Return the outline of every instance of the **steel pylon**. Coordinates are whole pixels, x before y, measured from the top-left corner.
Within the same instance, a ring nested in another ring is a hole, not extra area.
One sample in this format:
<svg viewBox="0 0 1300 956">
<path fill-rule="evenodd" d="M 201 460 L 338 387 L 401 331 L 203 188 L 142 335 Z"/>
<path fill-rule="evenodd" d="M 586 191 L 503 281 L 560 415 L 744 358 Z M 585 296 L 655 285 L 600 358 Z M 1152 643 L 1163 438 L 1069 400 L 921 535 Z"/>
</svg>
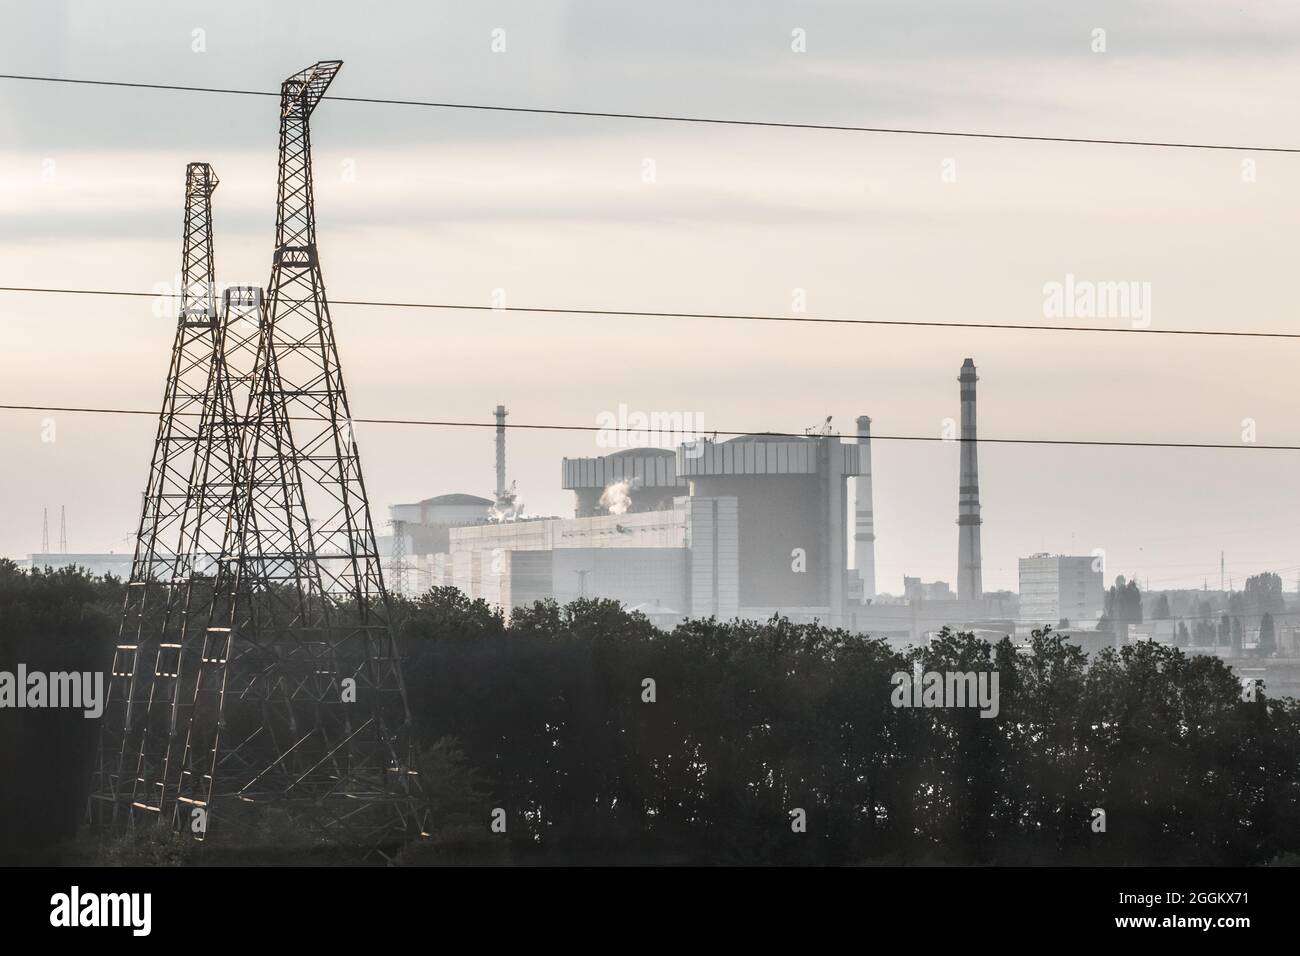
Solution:
<svg viewBox="0 0 1300 956">
<path fill-rule="evenodd" d="M 200 837 L 224 820 L 236 827 L 256 818 L 257 807 L 275 807 L 365 850 L 384 851 L 423 831 L 423 802 L 409 750 L 409 712 L 385 586 L 318 256 L 311 176 L 310 117 L 342 63 L 324 60 L 294 75 L 282 84 L 276 240 L 242 433 L 239 514 L 229 523 L 188 717 L 174 812 L 178 825 Z"/>
<path fill-rule="evenodd" d="M 153 820 L 203 840 L 214 826 L 257 826 L 267 808 L 285 811 L 297 827 L 331 832 L 338 843 L 385 855 L 425 829 L 425 804 L 410 752 L 409 713 L 376 542 L 317 253 L 312 187 L 309 119 L 342 63 L 322 60 L 282 84 L 276 238 L 269 286 L 230 288 L 216 311 L 210 198 L 217 179 L 205 163 L 187 169 L 181 301 L 176 337 L 114 662 L 92 802 L 92 821 L 117 823 Z"/>
<path fill-rule="evenodd" d="M 235 484 L 231 478 L 238 461 L 238 441 L 226 392 L 215 291 L 211 199 L 219 181 L 208 163 L 187 165 L 179 299 L 176 333 L 137 534 L 136 547 L 115 648 L 92 797 L 92 820 L 111 823 L 134 817 L 160 814 L 166 799 L 169 746 L 177 702 L 181 652 L 196 612 L 205 619 L 211 599 L 211 583 L 234 504 Z"/>
</svg>

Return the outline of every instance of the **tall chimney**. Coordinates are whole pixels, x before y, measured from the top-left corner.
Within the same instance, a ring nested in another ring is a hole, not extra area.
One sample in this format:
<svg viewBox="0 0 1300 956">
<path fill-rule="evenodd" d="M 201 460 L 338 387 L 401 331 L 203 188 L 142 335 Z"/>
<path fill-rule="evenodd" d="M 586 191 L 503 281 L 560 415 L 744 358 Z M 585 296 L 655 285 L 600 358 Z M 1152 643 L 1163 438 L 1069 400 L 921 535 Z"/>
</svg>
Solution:
<svg viewBox="0 0 1300 956">
<path fill-rule="evenodd" d="M 506 493 L 505 478 L 505 439 L 507 411 L 503 404 L 495 407 L 495 418 L 496 422 L 495 437 L 496 496 L 499 503 L 503 500 Z"/>
<path fill-rule="evenodd" d="M 860 458 L 860 472 L 856 480 L 856 491 L 854 549 L 855 565 L 862 584 L 862 603 L 866 604 L 873 600 L 876 594 L 872 479 L 870 433 L 871 419 L 866 415 L 858 417 L 856 421 Z"/>
<path fill-rule="evenodd" d="M 982 581 L 980 528 L 981 524 L 978 481 L 976 423 L 976 371 L 972 358 L 966 358 L 960 371 L 961 438 L 959 508 L 958 598 L 962 600 L 974 600 L 982 597 Z"/>
</svg>

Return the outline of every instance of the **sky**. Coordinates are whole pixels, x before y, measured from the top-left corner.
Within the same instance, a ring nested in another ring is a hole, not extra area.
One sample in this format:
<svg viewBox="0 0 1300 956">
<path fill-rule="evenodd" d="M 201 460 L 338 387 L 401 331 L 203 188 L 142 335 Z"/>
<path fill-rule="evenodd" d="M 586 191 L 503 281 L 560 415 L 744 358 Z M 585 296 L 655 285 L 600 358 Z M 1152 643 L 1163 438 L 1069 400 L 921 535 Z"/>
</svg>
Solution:
<svg viewBox="0 0 1300 956">
<path fill-rule="evenodd" d="M 331 93 L 347 96 L 843 125 L 1242 145 L 1247 151 L 1172 149 L 674 123 L 325 101 L 312 118 L 321 267 L 331 298 L 488 304 L 499 289 L 510 306 L 791 315 L 800 295 L 810 316 L 1123 328 L 1296 331 L 1293 285 L 1300 157 L 1261 149 L 1300 146 L 1294 79 L 1300 56 L 1300 7 L 1280 2 L 860 2 L 404 2 L 0 2 L 4 73 L 265 90 L 319 58 L 345 61 Z M 517 423 L 593 425 L 618 408 L 689 415 L 711 431 L 801 431 L 826 420 L 849 433 L 858 414 L 872 416 L 878 589 L 900 593 L 903 574 L 956 581 L 958 445 L 887 440 L 886 435 L 938 436 L 958 412 L 957 370 L 968 355 L 978 365 L 980 437 L 1224 443 L 1226 450 L 980 445 L 984 589 L 1017 588 L 1017 558 L 1039 551 L 1104 554 L 1108 578 L 1123 572 L 1155 588 L 1217 586 L 1221 550 L 1235 584 L 1264 569 L 1300 581 L 1299 453 L 1257 447 L 1300 443 L 1294 370 L 1300 343 L 1266 339 L 735 322 L 720 320 L 336 307 L 332 313 L 354 415 L 487 422 L 499 402 Z M 277 116 L 275 98 L 0 81 L 0 285 L 152 291 L 176 281 L 186 162 L 208 160 L 222 181 L 213 199 L 219 282 L 265 284 L 273 239 Z M 39 551 L 42 509 L 67 508 L 70 551 L 130 551 L 156 423 L 136 416 L 0 411 L 0 555 Z M 156 300 L 0 293 L 0 404 L 157 409 L 167 368 L 175 317 Z M 492 493 L 492 429 L 358 424 L 357 435 L 378 531 L 390 505 L 450 492 Z M 606 453 L 592 433 L 515 430 L 509 434 L 508 469 L 530 514 L 572 514 L 572 498 L 559 487 L 561 458 Z M 1149 289 L 1149 315 L 1045 319 L 1045 287 L 1070 277 Z"/>
</svg>

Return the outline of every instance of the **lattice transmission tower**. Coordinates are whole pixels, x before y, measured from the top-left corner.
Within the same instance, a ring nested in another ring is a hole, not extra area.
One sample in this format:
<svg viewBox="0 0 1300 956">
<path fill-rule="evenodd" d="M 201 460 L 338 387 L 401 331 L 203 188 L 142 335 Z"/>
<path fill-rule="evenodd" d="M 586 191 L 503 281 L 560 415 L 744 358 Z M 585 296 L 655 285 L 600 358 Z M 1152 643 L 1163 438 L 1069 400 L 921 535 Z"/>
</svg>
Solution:
<svg viewBox="0 0 1300 956">
<path fill-rule="evenodd" d="M 318 257 L 311 173 L 310 118 L 342 64 L 323 60 L 282 83 L 276 240 L 242 433 L 239 514 L 228 525 L 215 597 L 204 636 L 192 698 L 175 733 L 185 741 L 177 767 L 175 819 L 180 828 L 205 836 L 210 821 L 238 826 L 256 820 L 256 807 L 276 807 L 364 849 L 384 851 L 423 829 L 423 803 L 409 751 L 409 713 L 377 547 Z"/>
<path fill-rule="evenodd" d="M 392 529 L 392 542 L 389 565 L 389 579 L 391 592 L 402 597 L 408 596 L 410 571 L 406 546 L 406 522 L 398 519 L 393 519 L 388 522 Z"/>
<path fill-rule="evenodd" d="M 136 547 L 113 660 L 92 800 L 92 818 L 100 822 L 119 822 L 125 817 L 160 815 L 166 800 L 166 767 L 174 722 L 181 647 L 189 637 L 196 610 L 206 620 L 213 576 L 233 507 L 236 485 L 231 476 L 238 461 L 238 439 L 224 385 L 221 328 L 216 311 L 211 197 L 219 182 L 208 163 L 190 163 L 187 167 L 177 328 L 136 539 Z M 214 469 L 222 461 L 228 474 L 219 480 Z"/>
</svg>

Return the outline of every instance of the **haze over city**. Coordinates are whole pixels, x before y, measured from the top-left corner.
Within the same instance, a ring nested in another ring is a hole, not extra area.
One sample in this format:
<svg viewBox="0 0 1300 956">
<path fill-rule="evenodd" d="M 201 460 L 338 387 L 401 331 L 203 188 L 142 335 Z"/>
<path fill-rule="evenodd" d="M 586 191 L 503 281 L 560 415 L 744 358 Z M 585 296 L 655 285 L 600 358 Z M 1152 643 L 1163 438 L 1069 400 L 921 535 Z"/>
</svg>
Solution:
<svg viewBox="0 0 1300 956">
<path fill-rule="evenodd" d="M 501 288 L 509 305 L 789 315 L 798 289 L 811 316 L 1042 324 L 1045 284 L 1077 278 L 1151 283 L 1151 329 L 1288 329 L 1290 231 L 1300 200 L 1286 155 L 1024 143 L 486 113 L 335 102 L 314 121 L 322 259 L 332 298 L 484 304 Z M 306 20 L 308 6 L 141 4 L 129 19 L 98 6 L 8 5 L 0 50 L 10 71 L 274 90 L 285 64 L 329 54 L 347 60 L 336 95 L 1066 136 L 1279 146 L 1300 112 L 1289 93 L 1300 15 L 1286 5 L 1106 4 L 1029 16 L 1015 3 L 856 6 L 842 3 L 609 8 L 600 4 L 396 4 L 379 15 L 409 26 L 381 30 L 371 10 L 337 2 L 310 6 L 331 21 L 328 44 Z M 720 431 L 802 431 L 831 415 L 837 431 L 870 414 L 876 435 L 936 435 L 957 412 L 956 370 L 967 355 L 980 367 L 980 437 L 1240 443 L 1249 418 L 1258 444 L 1300 444 L 1290 405 L 1291 346 L 1213 338 L 746 323 L 718 320 L 416 311 L 336 305 L 335 323 L 355 416 L 483 421 L 503 402 L 516 422 L 588 425 L 618 407 L 693 414 Z M 219 281 L 264 283 L 276 167 L 263 98 L 33 85 L 0 104 L 4 284 L 145 291 L 175 280 L 183 163 L 201 157 L 221 172 L 214 203 Z M 1293 451 L 980 445 L 984 589 L 1016 589 L 1016 559 L 1037 551 L 1106 555 L 1107 580 L 1121 572 L 1157 587 L 1216 585 L 1221 550 L 1232 580 L 1274 569 L 1294 588 L 1300 508 L 1286 483 Z M 171 313 L 149 300 L 2 293 L 7 332 L 0 368 L 9 404 L 155 409 L 171 344 Z M 155 424 L 150 418 L 56 413 L 57 441 L 41 442 L 43 412 L 4 412 L 0 421 L 9 467 L 0 512 L 0 554 L 39 551 L 42 509 L 67 506 L 70 551 L 129 551 Z M 874 450 L 877 587 L 898 594 L 904 575 L 955 581 L 957 446 L 876 440 Z M 374 508 L 451 492 L 492 494 L 491 429 L 364 425 L 356 426 Z M 571 515 L 572 497 L 558 486 L 558 459 L 604 453 L 587 433 L 511 431 L 510 473 L 530 514 Z M 487 38 L 500 21 L 509 24 L 506 53 L 492 53 Z M 1128 319 L 1064 319 L 1063 324 L 1130 326 Z M 1108 31 L 1104 55 L 1089 48 L 1095 27 Z M 807 53 L 791 52 L 794 28 L 806 30 Z M 195 24 L 205 29 L 205 52 L 192 51 Z M 1257 162 L 1256 181 L 1243 181 L 1243 159 Z M 201 103 L 201 122 L 173 121 Z"/>
</svg>

